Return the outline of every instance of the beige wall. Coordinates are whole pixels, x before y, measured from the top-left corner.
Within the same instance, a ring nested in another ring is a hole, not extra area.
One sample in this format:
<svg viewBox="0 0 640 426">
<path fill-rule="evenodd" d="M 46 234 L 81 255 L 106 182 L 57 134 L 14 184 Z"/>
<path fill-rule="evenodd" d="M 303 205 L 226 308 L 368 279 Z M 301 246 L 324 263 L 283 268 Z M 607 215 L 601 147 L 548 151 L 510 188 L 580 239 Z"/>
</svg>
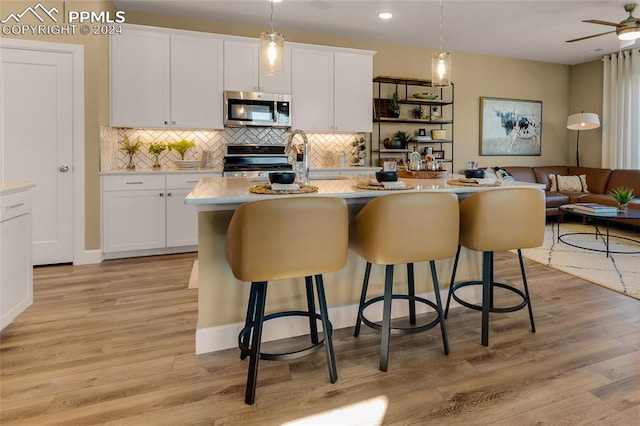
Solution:
<svg viewBox="0 0 640 426">
<path fill-rule="evenodd" d="M 571 67 L 570 82 L 570 107 L 569 114 L 579 113 L 580 111 L 597 113 L 602 122 L 603 76 L 603 65 L 600 59 Z M 601 167 L 602 128 L 581 132 L 579 148 L 580 154 L 580 165 L 590 167 Z M 568 153 L 571 165 L 575 165 L 575 158 L 577 131 L 569 131 L 570 148 Z"/>
<path fill-rule="evenodd" d="M 478 160 L 481 166 L 563 164 L 570 163 L 572 158 L 569 137 L 573 136 L 565 129 L 566 118 L 578 99 L 570 95 L 575 88 L 571 81 L 574 75 L 587 86 L 593 83 L 592 73 L 598 71 L 595 66 L 574 67 L 545 63 L 453 52 L 453 80 L 455 84 L 455 170 L 462 170 L 467 160 Z M 85 97 L 86 217 L 86 249 L 100 248 L 99 175 L 99 124 L 109 124 L 108 40 L 105 36 L 65 36 L 31 37 L 38 40 L 85 45 Z M 543 102 L 542 156 L 479 157 L 479 100 L 481 96 L 539 100 Z M 402 45 L 344 38 L 320 34 L 313 34 L 279 28 L 288 41 L 374 50 L 374 75 L 383 74 L 430 79 L 430 56 L 433 50 Z M 215 22 L 206 20 L 146 14 L 126 11 L 126 22 L 130 23 L 254 37 L 266 29 L 262 27 Z M 109 0 L 92 1 L 66 1 L 66 9 L 117 10 Z M 584 134 L 584 146 L 590 145 L 584 165 L 599 162 L 599 156 Z M 32 3 L 26 1 L 8 2 L 11 10 L 20 11 Z M 590 110 L 593 103 L 601 103 L 601 76 L 600 91 L 588 97 L 589 105 L 583 107 Z M 3 1 L 2 15 L 10 11 Z M 49 5 L 63 2 L 45 2 Z"/>
</svg>

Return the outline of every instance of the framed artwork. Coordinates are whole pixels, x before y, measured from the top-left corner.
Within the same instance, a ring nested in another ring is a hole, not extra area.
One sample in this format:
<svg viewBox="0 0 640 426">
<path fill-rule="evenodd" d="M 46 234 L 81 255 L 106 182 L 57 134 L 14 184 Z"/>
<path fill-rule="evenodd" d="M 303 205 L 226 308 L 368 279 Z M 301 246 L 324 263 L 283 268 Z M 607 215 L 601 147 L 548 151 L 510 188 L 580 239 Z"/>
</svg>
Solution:
<svg viewBox="0 0 640 426">
<path fill-rule="evenodd" d="M 433 154 L 435 159 L 444 159 L 445 157 L 445 151 L 441 150 L 435 150 L 431 153 Z"/>
<path fill-rule="evenodd" d="M 502 98 L 480 97 L 480 155 L 487 156 L 541 156 L 542 119 L 542 101 L 509 99 Z"/>
</svg>

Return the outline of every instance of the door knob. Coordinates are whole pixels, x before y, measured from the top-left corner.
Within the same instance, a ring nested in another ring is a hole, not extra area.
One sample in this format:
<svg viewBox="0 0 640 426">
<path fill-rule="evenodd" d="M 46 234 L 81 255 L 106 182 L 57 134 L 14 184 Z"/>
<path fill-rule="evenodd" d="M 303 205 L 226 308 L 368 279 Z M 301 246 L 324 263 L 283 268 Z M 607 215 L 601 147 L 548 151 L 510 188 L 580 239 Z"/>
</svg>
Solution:
<svg viewBox="0 0 640 426">
<path fill-rule="evenodd" d="M 65 165 L 61 165 L 63 166 L 60 166 L 59 170 L 64 173 L 65 173 L 69 171 L 69 166 Z"/>
</svg>

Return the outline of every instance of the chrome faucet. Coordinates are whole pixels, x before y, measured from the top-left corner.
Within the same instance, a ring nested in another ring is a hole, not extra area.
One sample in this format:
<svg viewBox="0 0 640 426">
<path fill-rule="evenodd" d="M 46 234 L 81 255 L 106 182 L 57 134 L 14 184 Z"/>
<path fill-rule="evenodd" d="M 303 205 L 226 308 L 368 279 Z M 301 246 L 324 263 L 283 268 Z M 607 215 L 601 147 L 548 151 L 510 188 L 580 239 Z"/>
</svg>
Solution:
<svg viewBox="0 0 640 426">
<path fill-rule="evenodd" d="M 310 181 L 309 174 L 310 174 L 309 165 L 309 157 L 308 140 L 307 136 L 304 131 L 300 130 L 292 130 L 289 136 L 287 145 L 285 150 L 287 154 L 291 152 L 292 144 L 293 140 L 296 135 L 301 135 L 303 139 L 303 145 L 304 155 L 303 153 L 304 163 L 303 178 L 304 185 L 309 185 Z"/>
</svg>

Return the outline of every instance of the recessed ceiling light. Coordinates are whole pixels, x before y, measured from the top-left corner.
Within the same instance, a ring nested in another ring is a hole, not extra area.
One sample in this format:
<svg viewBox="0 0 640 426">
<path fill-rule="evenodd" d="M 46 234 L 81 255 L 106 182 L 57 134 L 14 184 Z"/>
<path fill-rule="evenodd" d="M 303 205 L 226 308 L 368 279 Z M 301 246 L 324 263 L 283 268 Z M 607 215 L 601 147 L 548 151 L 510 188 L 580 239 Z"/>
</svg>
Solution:
<svg viewBox="0 0 640 426">
<path fill-rule="evenodd" d="M 378 14 L 378 16 L 379 18 L 385 20 L 392 18 L 393 15 L 389 12 L 382 12 Z"/>
<path fill-rule="evenodd" d="M 282 2 L 282 0 L 269 0 L 274 3 L 278 3 Z"/>
</svg>

